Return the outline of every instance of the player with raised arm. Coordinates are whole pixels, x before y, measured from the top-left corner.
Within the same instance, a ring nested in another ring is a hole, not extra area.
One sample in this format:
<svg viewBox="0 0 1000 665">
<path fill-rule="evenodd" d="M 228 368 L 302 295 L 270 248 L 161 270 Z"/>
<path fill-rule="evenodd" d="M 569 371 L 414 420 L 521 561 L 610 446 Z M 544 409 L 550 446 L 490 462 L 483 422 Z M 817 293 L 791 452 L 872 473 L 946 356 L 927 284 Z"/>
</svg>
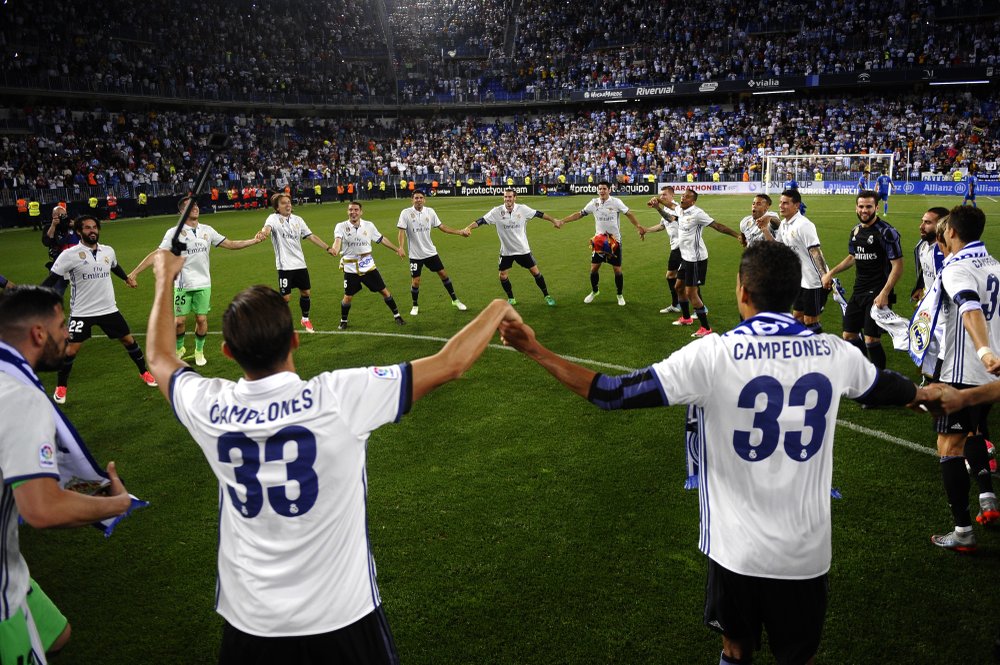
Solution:
<svg viewBox="0 0 1000 665">
<path fill-rule="evenodd" d="M 700 287 L 705 284 L 708 265 L 708 250 L 702 237 L 703 229 L 708 226 L 718 232 L 734 237 L 745 246 L 746 240 L 743 235 L 716 221 L 695 204 L 699 195 L 693 190 L 687 189 L 682 197 L 678 221 L 680 251 L 682 260 L 677 282 L 677 288 L 680 294 L 681 316 L 671 325 L 680 326 L 692 325 L 691 304 L 700 324 L 699 329 L 691 337 L 703 337 L 712 333 L 707 314 L 707 310 L 701 298 Z M 653 227 L 640 227 L 640 235 L 644 240 L 645 234 L 662 230 L 667 224 L 662 223 Z"/>
<path fill-rule="evenodd" d="M 181 258 L 160 251 L 156 258 L 157 287 L 148 329 L 152 372 L 162 379 L 161 391 L 203 452 L 218 480 L 220 490 L 218 568 L 216 611 L 225 619 L 219 664 L 270 663 L 322 664 L 335 663 L 396 664 L 400 660 L 381 603 L 367 521 L 367 448 L 372 430 L 401 419 L 415 403 L 437 387 L 460 377 L 483 353 L 501 321 L 520 321 L 517 312 L 501 299 L 493 302 L 433 355 L 390 366 L 340 369 L 303 380 L 295 372 L 294 353 L 299 344 L 288 307 L 277 293 L 265 286 L 249 287 L 235 296 L 223 315 L 223 352 L 240 364 L 244 376 L 238 382 L 200 376 L 176 357 L 172 350 L 171 281 L 181 268 Z"/>
<path fill-rule="evenodd" d="M 879 201 L 883 202 L 883 215 L 888 215 L 888 202 L 891 194 L 895 188 L 891 176 L 887 173 L 882 173 L 875 179 L 874 187 Z"/>
<path fill-rule="evenodd" d="M 647 206 L 655 209 L 662 218 L 660 223 L 651 227 L 643 227 L 640 231 L 641 236 L 653 229 L 666 231 L 669 239 L 669 253 L 665 277 L 671 297 L 671 304 L 658 311 L 662 314 L 677 313 L 681 312 L 676 284 L 677 276 L 682 261 L 679 244 L 679 229 L 676 222 L 680 214 L 680 206 L 674 199 L 674 186 L 666 185 L 661 188 L 658 196 L 652 198 L 647 202 Z"/>
<path fill-rule="evenodd" d="M 776 234 L 772 234 L 769 229 L 761 229 L 768 240 L 774 239 L 790 247 L 798 257 L 802 266 L 800 291 L 792 307 L 793 315 L 815 332 L 822 332 L 822 327 L 819 318 L 829 292 L 823 288 L 822 277 L 829 269 L 822 251 L 815 225 L 799 212 L 800 196 L 796 190 L 785 190 L 781 195 L 779 201 L 779 213 L 782 219 Z"/>
<path fill-rule="evenodd" d="M 976 208 L 956 206 L 949 213 L 944 235 L 948 253 L 938 277 L 939 282 L 933 286 L 922 304 L 937 312 L 938 325 L 943 326 L 940 380 L 959 390 L 996 382 L 1000 369 L 1000 357 L 993 351 L 1000 348 L 1000 319 L 997 315 L 997 286 L 1000 282 L 1000 263 L 990 255 L 981 239 L 986 223 L 985 215 Z M 971 407 L 938 419 L 935 424 L 943 485 L 955 523 L 955 529 L 948 534 L 932 536 L 932 542 L 941 547 L 958 551 L 976 550 L 976 538 L 973 530 L 968 498 L 970 483 L 966 460 L 978 484 L 980 511 L 975 520 L 981 524 L 990 524 L 1000 520 L 1000 507 L 993 489 L 985 439 L 980 431 L 985 412 L 980 405 Z M 938 298 L 938 302 L 928 305 L 927 298 Z"/>
<path fill-rule="evenodd" d="M 567 223 L 578 220 L 582 217 L 593 214 L 595 219 L 595 236 L 603 234 L 614 238 L 617 243 L 607 243 L 613 246 L 610 252 L 598 251 L 599 247 L 594 247 L 591 258 L 590 279 L 591 291 L 584 299 L 584 303 L 590 304 L 599 294 L 599 269 L 604 262 L 611 265 L 614 272 L 618 306 L 624 306 L 626 302 L 623 296 L 622 241 L 620 225 L 620 217 L 623 213 L 637 230 L 642 229 L 635 215 L 621 199 L 610 195 L 611 187 L 610 182 L 603 180 L 597 184 L 598 197 L 591 200 L 583 209 L 560 220 L 556 224 L 557 228 Z"/>
<path fill-rule="evenodd" d="M 894 228 L 877 215 L 877 196 L 875 192 L 867 191 L 856 195 L 856 212 L 858 223 L 850 234 L 848 255 L 821 277 L 823 287 L 828 290 L 833 288 L 833 280 L 836 275 L 852 267 L 857 268 L 854 290 L 843 315 L 843 338 L 855 346 L 880 369 L 886 368 L 886 354 L 881 342 L 882 328 L 872 319 L 871 310 L 873 306 L 879 309 L 890 308 L 896 301 L 894 287 L 903 273 L 902 249 L 899 234 Z"/>
<path fill-rule="evenodd" d="M 85 215 L 76 219 L 75 223 L 81 244 L 65 249 L 54 262 L 43 286 L 56 286 L 64 279 L 70 282 L 71 288 L 68 348 L 57 374 L 57 385 L 53 397 L 54 401 L 61 404 L 66 402 L 68 381 L 75 359 L 83 343 L 91 337 L 93 327 L 97 326 L 111 339 L 119 340 L 138 370 L 140 377 L 147 385 L 156 386 L 154 378 L 147 370 L 143 352 L 131 333 L 128 324 L 117 307 L 111 275 L 121 278 L 129 288 L 136 288 L 136 281 L 119 266 L 113 247 L 99 243 L 101 221 L 91 216 Z"/>
<path fill-rule="evenodd" d="M 219 233 L 211 226 L 199 222 L 200 208 L 195 200 L 178 240 L 185 246 L 181 254 L 191 260 L 185 262 L 183 270 L 178 274 L 175 286 L 174 301 L 176 339 L 176 354 L 182 358 L 186 355 L 185 339 L 187 315 L 195 313 L 195 365 L 202 366 L 207 364 L 204 348 L 208 332 L 208 313 L 211 308 L 211 278 L 209 253 L 214 246 L 232 250 L 239 250 L 262 242 L 264 237 L 259 231 L 254 238 L 243 240 L 232 240 Z M 133 280 L 151 265 L 157 249 L 143 259 L 128 275 Z M 166 231 L 158 249 L 171 250 L 176 228 L 172 226 Z M 189 195 L 178 200 L 178 211 L 183 211 L 193 197 Z"/>
<path fill-rule="evenodd" d="M 526 323 L 506 322 L 500 326 L 502 339 L 544 368 L 566 387 L 606 411 L 685 404 L 696 406 L 701 424 L 699 480 L 701 515 L 700 550 L 709 557 L 704 622 L 722 634 L 721 664 L 750 662 L 763 628 L 778 663 L 810 663 L 818 648 L 826 609 L 831 551 L 830 487 L 832 478 L 834 433 L 841 396 L 876 405 L 902 405 L 927 395 L 898 373 L 878 370 L 838 336 L 814 333 L 786 313 L 797 295 L 801 266 L 789 247 L 769 242 L 749 246 L 741 260 L 735 289 L 743 323 L 723 335 L 712 334 L 673 353 L 669 358 L 624 376 L 608 376 L 573 363 L 544 348 Z"/>
<path fill-rule="evenodd" d="M 511 284 L 508 278 L 510 268 L 516 263 L 530 271 L 548 306 L 556 306 L 556 301 L 548 292 L 545 280 L 531 252 L 526 233 L 526 226 L 529 220 L 537 217 L 548 221 L 558 228 L 558 220 L 545 213 L 516 202 L 516 192 L 512 189 L 506 189 L 503 196 L 504 203 L 492 209 L 467 227 L 470 232 L 483 225 L 492 225 L 496 227 L 500 242 L 500 254 L 498 266 L 500 283 L 511 305 L 517 305 Z"/>
<path fill-rule="evenodd" d="M 36 529 L 83 526 L 128 512 L 132 502 L 111 461 L 107 468 L 108 481 L 106 493 L 92 495 L 65 489 L 60 485 L 60 464 L 56 448 L 62 444 L 56 419 L 61 416 L 68 427 L 69 422 L 47 398 L 36 373 L 60 368 L 69 339 L 60 293 L 50 288 L 23 286 L 0 294 L 0 423 L 0 546 L 0 663 L 45 665 L 45 655 L 57 652 L 70 640 L 70 623 L 33 579 L 20 551 L 18 525 L 21 519 Z M 17 367 L 10 375 L 3 367 Z"/>
<path fill-rule="evenodd" d="M 314 333 L 314 328 L 310 320 L 311 302 L 311 282 L 302 247 L 302 241 L 306 239 L 332 255 L 332 247 L 313 233 L 303 219 L 292 212 L 292 201 L 290 195 L 283 193 L 276 193 L 271 198 L 271 204 L 275 212 L 269 215 L 260 233 L 264 239 L 270 237 L 275 254 L 276 267 L 278 272 L 279 291 L 286 302 L 290 301 L 292 290 L 297 288 L 300 294 L 299 303 L 301 314 L 300 323 L 308 333 Z"/>
<path fill-rule="evenodd" d="M 425 194 L 417 189 L 411 196 L 412 205 L 401 212 L 397 224 L 397 243 L 401 248 L 406 240 L 410 265 L 412 306 L 410 316 L 417 316 L 419 312 L 418 300 L 422 269 L 425 267 L 437 273 L 451 300 L 452 306 L 461 311 L 466 311 L 467 307 L 457 297 L 453 284 L 446 271 L 431 237 L 431 230 L 436 228 L 447 234 L 469 237 L 470 233 L 467 229 L 454 229 L 443 224 L 438 217 L 434 209 L 425 206 Z"/>
<path fill-rule="evenodd" d="M 341 319 L 337 327 L 342 330 L 348 328 L 348 319 L 353 298 L 365 285 L 370 291 L 380 293 L 386 305 L 392 313 L 395 323 L 401 326 L 406 324 L 399 312 L 395 301 L 377 268 L 372 253 L 372 243 L 380 244 L 393 251 L 401 258 L 406 258 L 403 249 L 394 245 L 378 231 L 374 224 L 361 218 L 363 205 L 355 200 L 348 203 L 348 219 L 337 224 L 334 233 L 335 238 L 332 247 L 334 257 L 342 254 L 341 265 L 344 271 L 344 294 L 341 304 Z"/>
</svg>

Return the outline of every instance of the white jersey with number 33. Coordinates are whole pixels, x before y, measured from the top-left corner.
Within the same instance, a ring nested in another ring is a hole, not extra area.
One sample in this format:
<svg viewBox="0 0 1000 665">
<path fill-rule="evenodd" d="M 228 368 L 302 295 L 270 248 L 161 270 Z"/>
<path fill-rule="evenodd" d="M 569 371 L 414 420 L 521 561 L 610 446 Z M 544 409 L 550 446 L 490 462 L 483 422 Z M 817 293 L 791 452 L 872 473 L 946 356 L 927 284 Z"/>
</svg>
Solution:
<svg viewBox="0 0 1000 665">
<path fill-rule="evenodd" d="M 409 408 L 409 364 L 395 366 L 359 368 L 324 373 L 306 381 L 288 371 L 254 381 L 204 378 L 190 370 L 181 370 L 173 377 L 172 404 L 178 418 L 200 446 L 220 484 L 220 508 L 217 611 L 235 627 L 250 634 L 270 637 L 312 635 L 340 629 L 366 616 L 381 604 L 368 540 L 366 506 L 366 452 L 369 433 L 381 425 L 398 420 Z"/>
<path fill-rule="evenodd" d="M 878 372 L 853 346 L 831 334 L 813 334 L 786 314 L 768 314 L 755 316 L 723 336 L 712 334 L 681 349 L 653 367 L 669 404 L 692 404 L 700 408 L 700 464 L 701 550 L 724 568 L 742 575 L 787 579 L 812 579 L 829 571 L 831 556 L 830 490 L 832 478 L 833 440 L 840 396 L 858 398 L 872 388 Z"/>
</svg>

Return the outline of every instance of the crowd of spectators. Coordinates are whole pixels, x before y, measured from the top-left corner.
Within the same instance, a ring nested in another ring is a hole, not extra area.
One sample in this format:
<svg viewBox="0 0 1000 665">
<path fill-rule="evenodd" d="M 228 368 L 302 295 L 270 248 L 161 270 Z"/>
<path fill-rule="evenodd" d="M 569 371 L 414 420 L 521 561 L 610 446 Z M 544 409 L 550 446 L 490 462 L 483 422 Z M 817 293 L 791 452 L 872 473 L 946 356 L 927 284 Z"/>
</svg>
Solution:
<svg viewBox="0 0 1000 665">
<path fill-rule="evenodd" d="M 995 65 L 1000 57 L 1000 3 L 996 0 L 816 0 L 810 4 L 781 0 L 750 4 L 695 0 L 679 4 L 665 0 L 623 0 L 613 8 L 543 0 L 326 0 L 308 4 L 285 0 L 247 0 L 191 6 L 172 0 L 133 3 L 122 0 L 80 4 L 65 0 L 8 0 L 0 5 L 0 41 L 11 56 L 0 62 L 0 85 L 109 91 L 130 94 L 212 99 L 293 100 L 310 103 L 361 103 L 483 100 L 493 96 L 644 84 L 818 74 L 934 66 Z"/>
<path fill-rule="evenodd" d="M 114 187 L 127 196 L 136 186 L 166 184 L 183 188 L 193 184 L 209 133 L 221 130 L 233 138 L 232 148 L 224 155 L 213 178 L 220 187 L 233 183 L 276 186 L 312 180 L 357 182 L 407 179 L 448 182 L 471 177 L 478 181 L 531 178 L 535 182 L 580 181 L 603 178 L 638 180 L 648 176 L 683 179 L 690 173 L 703 180 L 718 172 L 723 180 L 760 179 L 764 155 L 836 153 L 895 153 L 898 178 L 919 178 L 922 172 L 945 173 L 1000 161 L 1000 119 L 997 98 L 975 99 L 965 93 L 931 97 L 764 101 L 753 100 L 733 106 L 614 108 L 574 112 L 538 112 L 499 118 L 441 116 L 430 118 L 281 119 L 264 115 L 166 112 L 72 113 L 63 109 L 41 108 L 26 113 L 0 109 L 12 125 L 23 123 L 23 133 L 0 136 L 0 189 L 72 189 L 72 194 L 93 186 Z"/>
</svg>

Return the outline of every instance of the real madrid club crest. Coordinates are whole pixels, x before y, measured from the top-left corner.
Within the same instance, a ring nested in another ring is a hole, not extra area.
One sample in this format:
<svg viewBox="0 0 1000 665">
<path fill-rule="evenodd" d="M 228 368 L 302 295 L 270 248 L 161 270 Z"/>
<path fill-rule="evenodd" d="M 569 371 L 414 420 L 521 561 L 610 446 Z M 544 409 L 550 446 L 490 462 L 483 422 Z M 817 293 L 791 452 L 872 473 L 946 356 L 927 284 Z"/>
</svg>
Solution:
<svg viewBox="0 0 1000 665">
<path fill-rule="evenodd" d="M 105 256 L 104 259 L 105 264 L 110 264 L 110 260 L 109 257 Z"/>
<path fill-rule="evenodd" d="M 933 338 L 931 331 L 931 312 L 918 312 L 911 322 L 908 331 L 909 340 L 911 353 L 920 356 L 927 350 Z"/>
</svg>

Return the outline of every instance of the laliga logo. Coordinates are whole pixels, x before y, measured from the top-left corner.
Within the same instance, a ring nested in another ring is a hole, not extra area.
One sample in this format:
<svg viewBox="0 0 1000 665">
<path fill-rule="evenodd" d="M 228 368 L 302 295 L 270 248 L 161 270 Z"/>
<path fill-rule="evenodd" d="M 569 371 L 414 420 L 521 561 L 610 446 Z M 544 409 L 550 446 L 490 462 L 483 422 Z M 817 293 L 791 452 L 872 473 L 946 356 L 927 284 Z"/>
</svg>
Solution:
<svg viewBox="0 0 1000 665">
<path fill-rule="evenodd" d="M 699 92 L 708 92 L 715 91 L 718 87 L 718 82 L 707 82 L 702 84 L 699 88 Z"/>
<path fill-rule="evenodd" d="M 908 334 L 911 353 L 919 355 L 926 351 L 929 346 L 932 339 L 930 321 L 930 314 L 927 312 L 920 312 L 909 327 Z"/>
</svg>

